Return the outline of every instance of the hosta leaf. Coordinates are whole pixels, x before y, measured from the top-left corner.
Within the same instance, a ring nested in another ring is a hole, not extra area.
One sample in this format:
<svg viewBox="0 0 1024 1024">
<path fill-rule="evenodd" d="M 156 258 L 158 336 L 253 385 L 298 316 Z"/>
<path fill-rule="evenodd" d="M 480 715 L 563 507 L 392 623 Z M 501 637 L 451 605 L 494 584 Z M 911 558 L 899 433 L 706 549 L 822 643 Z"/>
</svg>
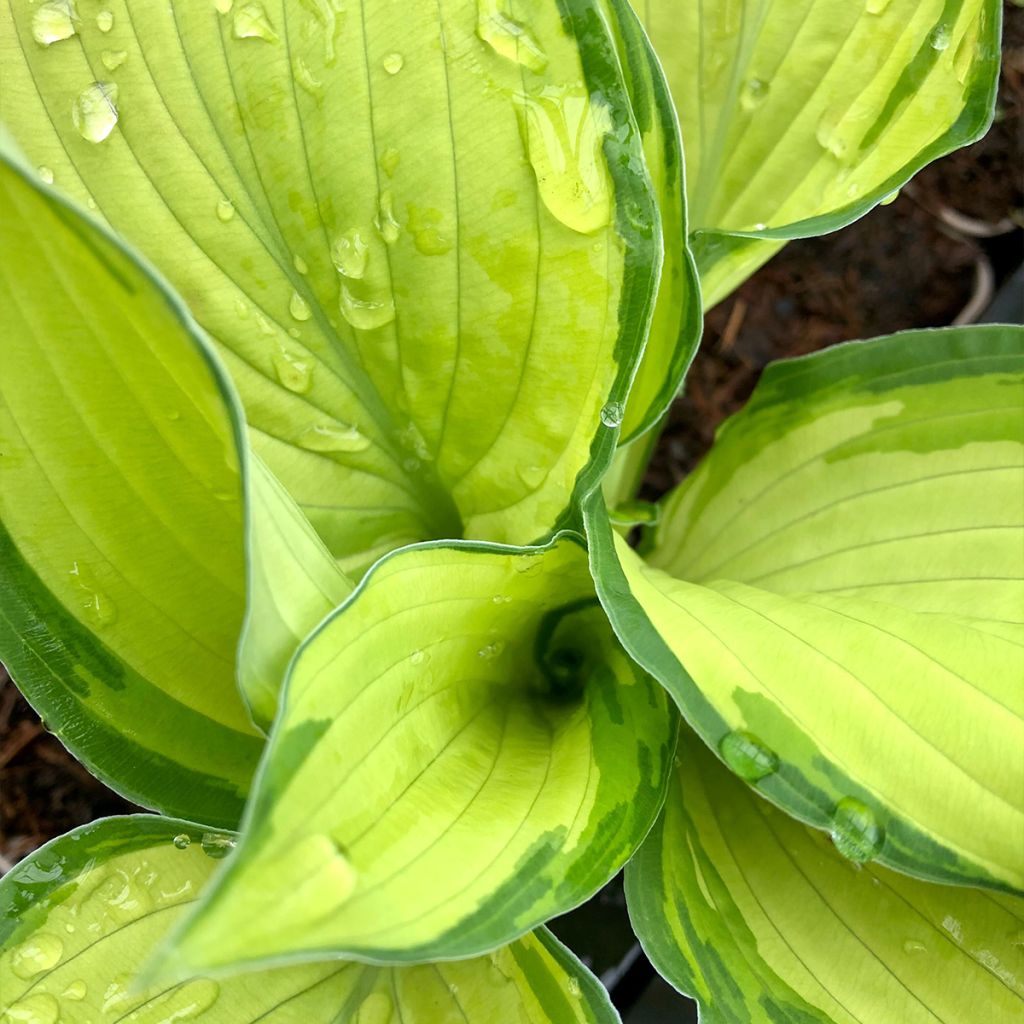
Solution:
<svg viewBox="0 0 1024 1024">
<path fill-rule="evenodd" d="M 632 921 L 651 960 L 672 983 L 699 1000 L 704 1024 L 857 1024 L 864 1021 L 897 1021 L 901 1024 L 979 1024 L 1015 1020 L 1024 1014 L 1024 901 L 1006 895 L 924 882 L 869 864 L 861 868 L 843 859 L 823 835 L 778 812 L 722 767 L 696 737 L 688 735 L 661 819 L 625 873 Z"/>
<path fill-rule="evenodd" d="M 664 263 L 646 347 L 626 405 L 621 441 L 626 441 L 648 430 L 674 399 L 699 344 L 702 327 L 700 286 L 694 261 L 686 242 L 687 233 L 683 154 L 678 121 L 661 66 L 628 0 L 602 0 L 615 40 L 635 116 L 642 135 L 647 165 L 657 197 L 664 247 Z"/>
<path fill-rule="evenodd" d="M 232 839 L 171 819 L 137 816 L 103 819 L 53 841 L 13 869 L 0 883 L 0 1020 L 41 1024 L 88 1024 L 100 1020 L 126 1020 L 138 1024 L 165 1024 L 185 1020 L 208 1024 L 330 1024 L 490 1024 L 495 1021 L 521 1021 L 525 1024 L 616 1024 L 618 1018 L 596 979 L 543 928 L 480 959 L 389 969 L 342 961 L 292 966 L 218 980 L 195 978 L 165 989 L 136 989 L 133 978 L 166 932 L 198 898 Z"/>
<path fill-rule="evenodd" d="M 613 535 L 596 499 L 587 510 L 599 591 L 628 650 L 667 685 L 695 728 L 740 774 L 758 777 L 760 791 L 800 818 L 835 831 L 844 849 L 929 878 L 1024 888 L 1024 720 L 1024 340 L 1020 327 L 979 327 L 912 333 L 847 345 L 769 368 L 747 409 L 726 424 L 706 462 L 668 499 L 646 564 Z"/>
<path fill-rule="evenodd" d="M 672 0 L 634 0 L 663 63 L 679 113 L 686 150 L 690 220 L 706 306 L 719 301 L 783 245 L 785 239 L 815 235 L 841 227 L 873 208 L 927 163 L 981 136 L 991 120 L 998 69 L 1001 9 L 999 0 L 793 0 L 781 6 L 766 0 L 704 0 L 700 3 L 677 3 Z"/>
<path fill-rule="evenodd" d="M 502 548 L 424 547 L 396 553 L 376 565 L 350 600 L 307 641 L 292 664 L 286 691 L 238 849 L 163 963 L 183 972 L 292 957 L 343 954 L 380 963 L 467 956 L 495 948 L 582 901 L 610 878 L 636 848 L 658 811 L 674 742 L 675 723 L 666 694 L 628 659 L 615 640 L 593 595 L 584 552 L 568 537 L 545 549 L 517 552 Z"/>
<path fill-rule="evenodd" d="M 381 553 L 411 540 L 467 536 L 524 544 L 549 534 L 579 488 L 588 488 L 610 459 L 622 403 L 643 342 L 660 260 L 658 215 L 608 30 L 592 0 L 493 2 L 307 2 L 128 4 L 109 3 L 107 31 L 70 4 L 72 34 L 51 43 L 38 40 L 39 5 L 11 4 L 0 9 L 0 58 L 4 71 L 3 117 L 42 172 L 139 246 L 171 280 L 217 345 L 243 399 L 255 449 L 304 509 L 333 553 L 357 573 Z"/>
<path fill-rule="evenodd" d="M 114 240 L 35 184 L 4 147 L 0 152 L 0 302 L 5 316 L 0 402 L 0 654 L 10 673 L 58 737 L 96 774 L 135 801 L 225 824 L 237 822 L 262 746 L 235 686 L 235 650 L 244 609 L 243 509 L 238 456 L 238 426 L 224 373 L 192 336 L 188 315 L 167 289 Z"/>
</svg>

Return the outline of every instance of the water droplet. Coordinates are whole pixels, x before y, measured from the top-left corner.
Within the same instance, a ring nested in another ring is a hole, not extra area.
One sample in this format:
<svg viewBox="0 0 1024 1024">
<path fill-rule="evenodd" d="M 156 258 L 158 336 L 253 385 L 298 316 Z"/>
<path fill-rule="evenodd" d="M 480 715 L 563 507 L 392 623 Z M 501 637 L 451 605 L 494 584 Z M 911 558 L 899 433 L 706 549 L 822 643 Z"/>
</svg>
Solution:
<svg viewBox="0 0 1024 1024">
<path fill-rule="evenodd" d="M 310 451 L 323 452 L 362 452 L 370 446 L 370 440 L 353 425 L 336 424 L 317 424 L 300 433 L 297 442 L 300 446 Z"/>
<path fill-rule="evenodd" d="M 423 665 L 428 659 L 428 655 L 422 650 L 417 650 L 412 653 L 410 657 L 410 662 L 414 665 Z"/>
<path fill-rule="evenodd" d="M 404 58 L 400 53 L 392 52 L 384 57 L 382 64 L 386 72 L 390 75 L 396 75 L 401 71 L 404 66 Z"/>
<path fill-rule="evenodd" d="M 516 573 L 526 578 L 535 578 L 540 574 L 543 568 L 543 557 L 539 555 L 530 555 L 515 559 L 514 568 Z"/>
<path fill-rule="evenodd" d="M 621 425 L 624 415 L 624 408 L 622 403 L 613 401 L 605 404 L 602 408 L 600 414 L 600 418 L 603 425 L 610 428 L 616 428 Z"/>
<path fill-rule="evenodd" d="M 339 274 L 352 280 L 359 280 L 363 278 L 367 268 L 369 257 L 369 248 L 357 228 L 351 228 L 336 238 L 331 247 L 331 254 L 332 260 Z"/>
<path fill-rule="evenodd" d="M 182 833 L 175 836 L 172 841 L 175 847 L 180 850 L 186 850 L 191 844 L 191 838 L 187 833 Z"/>
<path fill-rule="evenodd" d="M 203 833 L 201 840 L 201 847 L 204 853 L 213 859 L 222 859 L 232 852 L 236 845 L 236 840 L 231 836 L 220 833 Z"/>
<path fill-rule="evenodd" d="M 19 978 L 26 980 L 46 971 L 52 970 L 59 962 L 63 953 L 63 943 L 58 937 L 47 933 L 38 933 L 16 948 L 12 956 L 11 965 L 12 972 Z"/>
<path fill-rule="evenodd" d="M 903 949 L 906 954 L 910 955 L 927 952 L 927 947 L 923 942 L 916 940 L 909 939 L 903 942 Z"/>
<path fill-rule="evenodd" d="M 526 487 L 532 490 L 537 489 L 544 481 L 548 475 L 548 470 L 542 466 L 531 464 L 524 464 L 516 466 L 516 472 L 520 479 Z"/>
<path fill-rule="evenodd" d="M 580 983 L 578 978 L 574 976 L 570 976 L 567 981 L 567 988 L 570 995 L 575 998 L 579 998 L 582 992 Z"/>
<path fill-rule="evenodd" d="M 76 561 L 72 563 L 69 575 L 73 584 L 83 594 L 82 607 L 89 617 L 99 625 L 104 626 L 113 624 L 117 618 L 117 610 L 112 600 L 98 588 L 94 576 L 85 565 Z"/>
<path fill-rule="evenodd" d="M 114 71 L 122 65 L 128 56 L 127 51 L 119 50 L 108 50 L 102 50 L 101 57 L 101 62 L 108 71 Z"/>
<path fill-rule="evenodd" d="M 271 24 L 262 3 L 244 3 L 233 12 L 233 33 L 236 39 L 257 39 L 269 42 L 277 42 L 278 36 Z"/>
<path fill-rule="evenodd" d="M 505 649 L 506 645 L 504 641 L 500 640 L 496 640 L 485 645 L 479 649 L 477 653 L 479 658 L 486 661 L 492 660 L 500 656 Z"/>
<path fill-rule="evenodd" d="M 884 831 L 871 808 L 861 801 L 852 797 L 845 797 L 839 801 L 834 812 L 831 831 L 832 840 L 836 848 L 843 856 L 856 863 L 861 863 L 876 857 L 884 844 Z"/>
<path fill-rule="evenodd" d="M 147 1001 L 147 1011 L 151 1008 L 154 1012 L 154 1020 L 158 1020 L 161 1024 L 168 1024 L 195 1019 L 213 1006 L 219 997 L 220 987 L 217 982 L 207 979 L 191 980 L 157 998 Z"/>
<path fill-rule="evenodd" d="M 497 54 L 524 66 L 534 72 L 541 72 L 547 67 L 548 61 L 546 54 L 531 32 L 520 22 L 509 16 L 502 8 L 501 0 L 478 0 L 477 36 Z"/>
<path fill-rule="evenodd" d="M 845 111 L 839 107 L 827 110 L 820 118 L 816 128 L 816 140 L 821 147 L 838 159 L 843 159 L 849 152 L 849 144 L 839 131 L 841 121 Z"/>
<path fill-rule="evenodd" d="M 75 1002 L 83 1000 L 87 994 L 88 990 L 86 981 L 79 979 L 70 983 L 61 993 L 62 997 Z"/>
<path fill-rule="evenodd" d="M 741 89 L 740 100 L 741 107 L 746 111 L 750 112 L 756 109 L 764 102 L 768 95 L 770 87 L 768 82 L 760 78 L 754 77 L 747 80 Z"/>
<path fill-rule="evenodd" d="M 511 603 L 512 599 L 511 596 L 499 594 L 495 594 L 492 599 L 492 603 L 499 605 Z"/>
<path fill-rule="evenodd" d="M 302 257 L 297 254 L 293 255 L 293 266 L 298 273 L 302 275 L 307 275 L 309 268 L 307 262 Z"/>
<path fill-rule="evenodd" d="M 52 184 L 54 180 L 54 174 L 51 168 L 41 164 L 37 169 L 37 172 L 41 180 L 47 184 Z"/>
<path fill-rule="evenodd" d="M 890 0 L 866 0 L 866 10 L 868 14 L 875 15 L 879 15 L 883 13 L 889 5 Z"/>
<path fill-rule="evenodd" d="M 400 227 L 394 215 L 393 208 L 393 197 L 390 190 L 384 190 L 379 197 L 378 212 L 374 222 L 379 233 L 386 243 L 393 244 L 397 241 L 400 233 Z"/>
<path fill-rule="evenodd" d="M 347 285 L 342 284 L 339 297 L 339 306 L 344 317 L 351 326 L 360 330 L 374 330 L 387 325 L 395 319 L 395 308 L 393 300 L 389 295 L 386 299 L 367 299 L 358 297 Z"/>
<path fill-rule="evenodd" d="M 413 237 L 414 243 L 419 251 L 425 255 L 443 255 L 451 250 L 452 244 L 450 239 L 442 230 L 443 213 L 436 208 L 423 208 L 410 203 L 407 208 L 409 213 L 408 228 Z"/>
<path fill-rule="evenodd" d="M 9 1005 L 4 1012 L 4 1024 L 57 1024 L 60 1014 L 60 1008 L 56 999 L 51 995 L 44 993 L 36 993 Z"/>
<path fill-rule="evenodd" d="M 950 33 L 950 28 L 946 25 L 940 23 L 932 32 L 929 37 L 930 46 L 935 50 L 941 52 L 949 48 L 951 38 Z"/>
<path fill-rule="evenodd" d="M 220 14 L 224 15 L 230 12 L 233 5 L 233 0 L 213 0 L 213 6 Z"/>
<path fill-rule="evenodd" d="M 657 524 L 660 518 L 661 509 L 657 503 L 638 500 L 633 500 L 620 503 L 611 514 L 612 521 L 618 525 L 640 525 L 649 526 Z"/>
<path fill-rule="evenodd" d="M 294 319 L 301 322 L 309 320 L 311 315 L 310 307 L 303 297 L 297 292 L 293 292 L 289 304 L 289 312 Z"/>
<path fill-rule="evenodd" d="M 312 367 L 308 362 L 299 356 L 283 348 L 272 355 L 272 360 L 276 375 L 280 383 L 287 389 L 296 393 L 305 393 L 310 389 L 312 381 Z"/>
<path fill-rule="evenodd" d="M 954 938 L 958 943 L 962 943 L 964 935 L 962 922 L 952 915 L 946 915 L 941 922 L 942 928 Z"/>
<path fill-rule="evenodd" d="M 433 459 L 433 455 L 422 433 L 414 421 L 410 420 L 395 434 L 402 447 L 416 456 L 418 460 L 429 461 Z"/>
<path fill-rule="evenodd" d="M 94 82 L 81 92 L 72 105 L 72 120 L 75 127 L 85 140 L 98 144 L 108 137 L 117 123 L 118 119 L 117 103 L 119 91 L 116 83 Z"/>
<path fill-rule="evenodd" d="M 217 202 L 216 209 L 216 215 L 221 222 L 226 223 L 233 219 L 235 213 L 235 209 L 232 201 L 226 198 L 222 198 Z"/>
<path fill-rule="evenodd" d="M 778 757 L 755 736 L 745 730 L 737 730 L 726 734 L 719 744 L 719 751 L 724 761 L 735 774 L 748 782 L 757 782 L 778 770 Z"/>
<path fill-rule="evenodd" d="M 587 87 L 582 84 L 572 87 L 547 86 L 540 94 L 523 97 L 517 100 L 528 158 L 534 171 L 540 196 L 547 210 L 564 225 L 580 233 L 592 233 L 609 225 L 612 209 L 612 190 L 603 148 L 605 134 L 611 129 L 611 119 L 606 107 L 592 103 Z"/>
<path fill-rule="evenodd" d="M 324 88 L 322 81 L 315 77 L 305 60 L 300 56 L 295 56 L 292 67 L 295 80 L 302 89 L 318 100 L 323 96 Z"/>
<path fill-rule="evenodd" d="M 400 162 L 400 153 L 398 149 L 394 147 L 387 147 L 380 156 L 379 163 L 381 168 L 390 179 L 393 176 Z"/>
<path fill-rule="evenodd" d="M 42 4 L 35 10 L 32 20 L 32 34 L 36 42 L 45 47 L 68 38 L 76 34 L 75 23 L 78 19 L 74 3 L 69 0 L 53 0 Z"/>
<path fill-rule="evenodd" d="M 105 9 L 98 12 L 96 16 L 96 25 L 101 32 L 106 33 L 110 31 L 114 24 L 114 14 L 110 11 Z"/>
</svg>

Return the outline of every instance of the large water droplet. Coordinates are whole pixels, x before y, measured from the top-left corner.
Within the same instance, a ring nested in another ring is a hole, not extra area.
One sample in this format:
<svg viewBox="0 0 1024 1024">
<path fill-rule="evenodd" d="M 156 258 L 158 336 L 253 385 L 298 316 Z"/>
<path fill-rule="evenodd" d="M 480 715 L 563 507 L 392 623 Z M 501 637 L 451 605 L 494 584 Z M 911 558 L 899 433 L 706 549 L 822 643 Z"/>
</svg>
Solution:
<svg viewBox="0 0 1024 1024">
<path fill-rule="evenodd" d="M 63 953 L 63 943 L 58 937 L 47 933 L 38 933 L 16 948 L 11 961 L 11 970 L 17 977 L 26 980 L 46 971 L 53 969 L 59 962 Z"/>
<path fill-rule="evenodd" d="M 832 840 L 837 850 L 845 857 L 858 864 L 872 859 L 879 853 L 884 843 L 884 830 L 878 822 L 874 812 L 864 802 L 852 797 L 845 797 L 839 801 L 833 815 L 831 834 Z"/>
<path fill-rule="evenodd" d="M 614 401 L 605 404 L 602 408 L 600 414 L 600 418 L 603 425 L 610 428 L 616 428 L 620 426 L 623 420 L 624 414 L 624 408 L 621 402 Z"/>
<path fill-rule="evenodd" d="M 232 836 L 221 833 L 204 833 L 201 838 L 201 848 L 206 855 L 213 859 L 223 859 L 235 849 L 236 841 Z"/>
<path fill-rule="evenodd" d="M 188 849 L 191 844 L 191 837 L 186 833 L 180 833 L 174 837 L 172 841 L 176 849 L 183 850 Z"/>
<path fill-rule="evenodd" d="M 295 56 L 292 66 L 295 82 L 307 93 L 318 100 L 324 95 L 324 87 L 322 81 L 317 79 L 302 56 Z"/>
<path fill-rule="evenodd" d="M 393 244 L 397 241 L 400 233 L 400 226 L 393 212 L 393 197 L 390 190 L 384 190 L 379 196 L 378 212 L 374 222 L 379 233 L 386 243 Z"/>
<path fill-rule="evenodd" d="M 265 10 L 261 3 L 252 2 L 243 4 L 234 10 L 232 26 L 234 36 L 238 39 L 257 39 L 269 42 L 274 42 L 278 41 L 278 36 L 272 26 Z"/>
<path fill-rule="evenodd" d="M 51 995 L 46 993 L 36 993 L 15 1002 L 5 1009 L 3 1020 L 4 1024 L 57 1024 L 60 1014 L 59 1002 Z"/>
<path fill-rule="evenodd" d="M 293 292 L 289 304 L 289 311 L 292 317 L 296 320 L 302 322 L 309 320 L 311 316 L 311 311 L 309 305 L 301 295 L 297 292 Z"/>
<path fill-rule="evenodd" d="M 52 184 L 54 180 L 54 173 L 51 168 L 41 164 L 37 169 L 37 172 L 41 180 L 47 184 Z"/>
<path fill-rule="evenodd" d="M 945 51 L 949 47 L 951 39 L 950 30 L 947 25 L 939 24 L 931 33 L 929 37 L 930 46 L 935 50 L 940 52 Z"/>
<path fill-rule="evenodd" d="M 221 198 L 216 205 L 216 213 L 217 217 L 222 223 L 226 223 L 232 220 L 235 214 L 235 209 L 231 200 L 226 198 Z"/>
<path fill-rule="evenodd" d="M 883 206 L 887 206 L 896 201 L 900 194 L 900 190 L 897 189 L 887 195 L 881 200 L 879 205 Z"/>
<path fill-rule="evenodd" d="M 425 255 L 443 255 L 451 250 L 452 243 L 446 232 L 442 230 L 443 214 L 438 209 L 408 204 L 409 215 L 408 228 L 413 237 L 414 243 L 419 251 Z"/>
<path fill-rule="evenodd" d="M 761 78 L 754 77 L 747 80 L 741 89 L 740 100 L 741 107 L 746 111 L 750 112 L 758 108 L 767 98 L 769 91 L 769 83 Z"/>
<path fill-rule="evenodd" d="M 719 751 L 724 761 L 735 774 L 748 782 L 757 782 L 778 770 L 778 759 L 774 752 L 765 745 L 755 736 L 743 730 L 736 730 L 727 734 L 719 743 Z"/>
<path fill-rule="evenodd" d="M 363 298 L 354 293 L 345 283 L 341 285 L 339 297 L 339 307 L 347 322 L 353 327 L 360 330 L 374 330 L 385 326 L 395 320 L 395 309 L 394 302 L 390 295 L 385 298 Z"/>
<path fill-rule="evenodd" d="M 516 103 L 521 115 L 527 154 L 535 174 L 539 193 L 545 206 L 554 217 L 571 229 L 583 233 L 592 233 L 608 225 L 612 209 L 612 191 L 603 149 L 604 138 L 612 123 L 605 107 L 592 103 L 587 88 L 581 84 L 573 87 L 548 86 L 541 93 L 520 98 Z"/>
<path fill-rule="evenodd" d="M 128 56 L 127 51 L 121 50 L 108 50 L 102 50 L 101 57 L 101 62 L 108 71 L 114 71 L 122 65 Z"/>
<path fill-rule="evenodd" d="M 118 121 L 117 103 L 119 92 L 117 83 L 101 82 L 94 82 L 81 92 L 74 102 L 72 108 L 72 122 L 83 138 L 90 142 L 97 143 L 101 142 L 109 136 Z"/>
<path fill-rule="evenodd" d="M 53 0 L 42 4 L 35 10 L 32 20 L 32 34 L 36 42 L 44 46 L 69 38 L 76 33 L 75 23 L 78 19 L 74 3 L 69 0 Z"/>
<path fill-rule="evenodd" d="M 477 36 L 499 55 L 522 65 L 534 72 L 541 72 L 547 67 L 548 61 L 546 54 L 534 36 L 525 25 L 509 16 L 503 9 L 502 0 L 478 0 Z"/>
<path fill-rule="evenodd" d="M 331 452 L 362 452 L 370 446 L 370 440 L 353 425 L 335 423 L 333 424 L 317 424 L 305 430 L 298 436 L 297 443 L 302 447 L 311 451 L 330 453 Z"/>
<path fill-rule="evenodd" d="M 98 12 L 96 16 L 96 25 L 101 32 L 106 33 L 110 31 L 114 24 L 114 14 L 109 10 L 104 9 Z"/>
<path fill-rule="evenodd" d="M 88 993 L 88 986 L 84 980 L 78 979 L 71 982 L 61 993 L 62 997 L 74 1002 L 82 1001 Z"/>
<path fill-rule="evenodd" d="M 380 167 L 389 178 L 393 177 L 400 161 L 400 153 L 398 149 L 394 147 L 387 147 L 382 153 L 379 159 Z"/>
<path fill-rule="evenodd" d="M 331 247 L 331 256 L 338 273 L 352 280 L 359 280 L 364 277 L 369 259 L 369 249 L 358 228 L 351 228 L 336 238 Z"/>
<path fill-rule="evenodd" d="M 404 66 L 404 58 L 400 53 L 392 52 L 384 57 L 382 64 L 386 72 L 390 75 L 396 75 L 401 71 Z"/>
<path fill-rule="evenodd" d="M 310 389 L 312 381 L 312 368 L 309 362 L 300 356 L 285 349 L 281 349 L 272 355 L 272 360 L 277 378 L 281 384 L 289 390 L 298 393 L 305 393 Z"/>
</svg>

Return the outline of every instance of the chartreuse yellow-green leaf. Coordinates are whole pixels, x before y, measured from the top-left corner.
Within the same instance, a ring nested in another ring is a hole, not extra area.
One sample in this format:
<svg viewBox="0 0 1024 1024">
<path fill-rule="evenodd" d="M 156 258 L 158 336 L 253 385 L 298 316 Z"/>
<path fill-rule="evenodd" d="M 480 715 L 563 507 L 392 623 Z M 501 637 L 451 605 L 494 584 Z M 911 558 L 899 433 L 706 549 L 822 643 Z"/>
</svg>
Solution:
<svg viewBox="0 0 1024 1024">
<path fill-rule="evenodd" d="M 870 859 L 928 878 L 1021 890 L 1024 878 L 1024 549 L 1024 328 L 991 326 L 908 333 L 844 346 L 768 368 L 748 407 L 724 426 L 704 464 L 668 498 L 645 562 L 613 534 L 597 499 L 587 507 L 593 562 L 600 595 L 627 649 L 668 687 L 693 726 L 732 768 L 785 810 L 836 835 L 839 848 L 858 861 Z"/>
<path fill-rule="evenodd" d="M 632 922 L 650 959 L 670 982 L 699 1001 L 704 1024 L 854 1024 L 871 1021 L 905 1024 L 985 1024 L 1019 1019 L 1024 1013 L 1024 900 L 1006 895 L 921 881 L 872 864 L 861 867 L 843 859 L 824 835 L 784 815 L 726 770 L 694 735 L 688 731 L 662 816 L 626 872 L 626 890 Z"/>
<path fill-rule="evenodd" d="M 766 0 L 705 0 L 697 4 L 668 0 L 634 0 L 664 67 L 679 114 L 686 153 L 690 224 L 707 307 L 725 297 L 789 239 L 818 234 L 844 226 L 890 196 L 927 163 L 980 137 L 991 121 L 998 73 L 1001 5 L 997 0 L 789 0 L 784 5 Z"/>
<path fill-rule="evenodd" d="M 594 0 L 454 0 L 440 4 L 290 2 L 135 4 L 112 0 L 107 33 L 82 18 L 68 37 L 42 44 L 32 32 L 37 10 L 29 3 L 4 4 L 0 12 L 0 62 L 5 70 L 1 118 L 58 189 L 91 207 L 146 254 L 176 287 L 221 354 L 244 405 L 254 449 L 302 507 L 333 554 L 357 575 L 379 555 L 409 541 L 462 536 L 525 544 L 547 536 L 610 460 L 629 383 L 643 344 L 661 261 L 659 214 L 608 26 Z"/>
<path fill-rule="evenodd" d="M 648 170 L 657 197 L 664 250 L 662 272 L 644 353 L 626 403 L 620 444 L 650 430 L 675 397 L 698 346 L 702 328 L 700 285 L 694 261 L 688 246 L 684 166 L 678 119 L 663 71 L 637 17 L 626 0 L 601 0 L 618 52 L 634 114 L 641 133 Z"/>
<path fill-rule="evenodd" d="M 667 694 L 625 656 L 594 597 L 584 550 L 569 534 L 547 548 L 522 550 L 479 546 L 426 546 L 398 552 L 377 564 L 350 599 L 309 638 L 295 658 L 237 850 L 157 965 L 169 975 L 305 956 L 348 955 L 376 963 L 471 956 L 505 943 L 586 899 L 621 867 L 645 835 L 661 803 L 674 744 L 675 720 Z"/>
<path fill-rule="evenodd" d="M 0 655 L 12 676 L 58 737 L 98 776 L 139 803 L 221 824 L 236 824 L 263 744 L 250 722 L 235 683 L 235 651 L 245 606 L 245 567 L 239 426 L 223 372 L 193 335 L 187 312 L 157 279 L 115 240 L 45 190 L 4 144 L 0 150 L 0 219 L 5 257 L 0 263 L 0 305 L 4 310 L 3 364 L 0 385 Z"/>
<path fill-rule="evenodd" d="M 188 1021 L 203 1024 L 288 1024 L 336 1021 L 346 1024 L 491 1024 L 499 1020 L 529 1024 L 617 1024 L 618 1019 L 598 981 L 543 928 L 477 959 L 387 969 L 340 961 L 288 966 L 219 980 L 196 977 L 165 987 L 145 988 L 136 984 L 137 973 L 168 931 L 201 896 L 221 858 L 235 841 L 230 835 L 209 833 L 188 822 L 144 816 L 101 819 L 51 842 L 14 868 L 0 883 L 0 1019 L 6 1024 L 95 1024 L 99 1021 L 163 1024 Z"/>
</svg>

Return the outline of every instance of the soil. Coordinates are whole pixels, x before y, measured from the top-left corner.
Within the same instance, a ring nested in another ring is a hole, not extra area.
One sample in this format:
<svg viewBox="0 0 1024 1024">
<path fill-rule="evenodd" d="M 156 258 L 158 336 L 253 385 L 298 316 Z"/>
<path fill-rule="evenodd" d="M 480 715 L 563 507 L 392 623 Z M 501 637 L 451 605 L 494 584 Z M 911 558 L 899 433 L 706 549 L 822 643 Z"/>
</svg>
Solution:
<svg viewBox="0 0 1024 1024">
<path fill-rule="evenodd" d="M 645 480 L 642 496 L 655 500 L 682 479 L 708 449 L 719 424 L 745 402 L 767 362 L 805 354 L 839 342 L 907 329 L 951 324 L 964 313 L 973 321 L 1020 266 L 1024 252 L 1024 9 L 1005 4 L 1004 60 L 997 120 L 985 139 L 926 168 L 889 204 L 834 235 L 791 243 L 733 295 L 706 315 L 704 342 L 690 372 L 685 391 L 672 408 L 664 435 Z M 45 841 L 97 817 L 140 810 L 91 777 L 45 728 L 0 668 L 0 874 Z M 633 990 L 654 973 L 643 961 L 630 967 Z M 556 931 L 575 939 L 572 915 L 556 924 Z M 659 993 L 661 1001 L 674 999 L 677 1015 L 686 1002 L 681 996 Z M 1010 307 L 1013 320 L 1022 319 L 1019 292 Z M 618 902 L 617 895 L 605 898 L 604 916 Z"/>
</svg>

